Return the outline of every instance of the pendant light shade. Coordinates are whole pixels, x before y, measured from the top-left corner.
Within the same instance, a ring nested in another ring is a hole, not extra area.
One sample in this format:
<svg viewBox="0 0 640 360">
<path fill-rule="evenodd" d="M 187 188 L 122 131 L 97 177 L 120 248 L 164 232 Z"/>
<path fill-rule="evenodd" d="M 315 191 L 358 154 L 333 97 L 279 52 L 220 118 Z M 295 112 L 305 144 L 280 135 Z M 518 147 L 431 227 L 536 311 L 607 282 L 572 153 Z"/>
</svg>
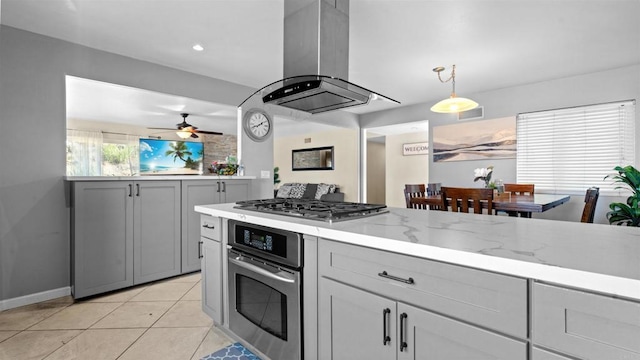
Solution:
<svg viewBox="0 0 640 360">
<path fill-rule="evenodd" d="M 187 139 L 187 138 L 191 137 L 192 133 L 189 131 L 183 130 L 179 130 L 181 131 L 177 131 L 176 133 L 179 137 L 183 139 Z"/>
<path fill-rule="evenodd" d="M 432 106 L 430 110 L 433 112 L 442 113 L 458 113 L 473 109 L 479 106 L 477 102 L 467 98 L 457 97 L 455 91 L 455 65 L 453 65 L 451 76 L 446 80 L 442 80 L 440 73 L 446 69 L 443 67 L 437 67 L 432 70 L 437 73 L 439 79 L 443 84 L 451 80 L 453 89 L 450 97 L 439 102 Z"/>
<path fill-rule="evenodd" d="M 476 108 L 479 104 L 469 98 L 456 97 L 454 92 L 452 93 L 450 98 L 444 99 L 432 106 L 430 110 L 433 112 L 442 113 L 457 113 L 462 112 Z"/>
</svg>

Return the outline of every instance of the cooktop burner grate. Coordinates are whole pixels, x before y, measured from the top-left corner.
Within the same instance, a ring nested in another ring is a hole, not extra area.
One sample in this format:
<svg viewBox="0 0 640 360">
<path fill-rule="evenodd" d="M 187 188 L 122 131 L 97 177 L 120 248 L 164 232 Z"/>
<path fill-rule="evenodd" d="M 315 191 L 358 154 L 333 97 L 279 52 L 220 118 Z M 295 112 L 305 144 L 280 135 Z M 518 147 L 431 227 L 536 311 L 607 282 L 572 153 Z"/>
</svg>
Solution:
<svg viewBox="0 0 640 360">
<path fill-rule="evenodd" d="M 265 212 L 290 216 L 295 216 L 318 220 L 329 221 L 340 221 L 359 218 L 378 214 L 387 213 L 386 206 L 387 205 L 345 202 L 333 202 L 317 200 L 293 199 L 276 198 L 272 199 L 264 199 L 241 201 L 237 202 L 235 208 L 253 211 Z"/>
</svg>

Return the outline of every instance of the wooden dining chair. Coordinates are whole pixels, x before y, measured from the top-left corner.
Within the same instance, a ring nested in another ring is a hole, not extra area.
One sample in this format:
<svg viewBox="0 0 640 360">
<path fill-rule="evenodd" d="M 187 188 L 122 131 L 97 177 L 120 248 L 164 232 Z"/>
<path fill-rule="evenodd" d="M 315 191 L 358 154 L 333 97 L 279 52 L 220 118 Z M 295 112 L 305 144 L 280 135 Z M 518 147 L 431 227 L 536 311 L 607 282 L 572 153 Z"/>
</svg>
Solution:
<svg viewBox="0 0 640 360">
<path fill-rule="evenodd" d="M 592 187 L 587 189 L 585 197 L 585 204 L 581 218 L 581 222 L 586 223 L 593 223 L 597 201 L 599 196 L 599 187 Z"/>
<path fill-rule="evenodd" d="M 473 212 L 477 214 L 482 214 L 483 206 L 482 202 L 487 202 L 487 213 L 492 215 L 493 209 L 493 189 L 479 188 L 465 188 L 441 187 L 441 194 L 446 204 L 449 198 L 449 204 L 452 212 L 469 212 L 469 206 L 471 203 Z"/>
<path fill-rule="evenodd" d="M 426 210 L 430 209 L 424 198 L 425 197 L 413 197 L 409 198 L 409 204 L 408 208 L 415 209 L 419 209 Z"/>
<path fill-rule="evenodd" d="M 510 192 L 515 195 L 534 195 L 534 188 L 535 188 L 534 184 L 511 184 L 505 183 L 504 186 L 504 191 L 506 192 Z"/>
<path fill-rule="evenodd" d="M 508 183 L 504 183 L 504 191 L 509 192 L 513 195 L 534 195 L 535 184 L 524 184 Z M 508 211 L 504 211 L 510 216 L 518 216 L 527 218 L 531 218 L 531 212 L 524 212 Z M 498 213 L 496 210 L 496 216 Z"/>
<path fill-rule="evenodd" d="M 425 209 L 427 208 L 426 204 L 417 204 L 419 203 L 412 204 L 410 200 L 417 197 L 422 197 L 422 198 L 426 195 L 425 184 L 405 184 L 404 193 L 407 208 L 416 208 Z M 422 207 L 413 207 L 415 206 L 424 206 Z"/>
</svg>

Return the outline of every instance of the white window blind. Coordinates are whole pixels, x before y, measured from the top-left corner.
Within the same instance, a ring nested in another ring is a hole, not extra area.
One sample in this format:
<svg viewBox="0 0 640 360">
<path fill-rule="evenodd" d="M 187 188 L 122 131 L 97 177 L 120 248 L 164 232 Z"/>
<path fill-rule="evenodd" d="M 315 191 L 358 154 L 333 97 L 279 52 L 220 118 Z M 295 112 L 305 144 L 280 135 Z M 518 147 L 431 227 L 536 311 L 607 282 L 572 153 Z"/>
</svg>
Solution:
<svg viewBox="0 0 640 360">
<path fill-rule="evenodd" d="M 517 118 L 517 183 L 534 183 L 537 192 L 569 194 L 584 194 L 588 187 L 598 186 L 602 195 L 624 195 L 618 190 L 614 190 L 615 186 L 610 179 L 604 180 L 605 176 L 614 172 L 613 167 L 618 166 L 635 165 L 635 101 L 621 102 L 520 114 Z"/>
</svg>

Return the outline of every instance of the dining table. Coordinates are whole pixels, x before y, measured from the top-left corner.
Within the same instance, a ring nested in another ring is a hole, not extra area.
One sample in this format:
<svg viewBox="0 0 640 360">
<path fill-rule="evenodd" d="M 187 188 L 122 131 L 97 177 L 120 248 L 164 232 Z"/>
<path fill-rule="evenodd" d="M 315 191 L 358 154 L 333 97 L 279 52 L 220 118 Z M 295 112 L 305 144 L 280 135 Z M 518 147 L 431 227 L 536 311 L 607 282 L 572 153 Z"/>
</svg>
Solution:
<svg viewBox="0 0 640 360">
<path fill-rule="evenodd" d="M 495 194 L 492 202 L 492 206 L 495 212 L 503 211 L 512 216 L 516 216 L 519 214 L 523 217 L 531 217 L 531 213 L 536 212 L 540 213 L 549 210 L 567 202 L 570 200 L 570 195 L 550 194 L 517 195 L 507 192 L 499 194 Z M 435 207 L 442 206 L 442 196 L 438 194 L 436 195 L 428 195 L 416 201 L 423 202 L 427 205 Z M 487 208 L 487 203 L 483 201 L 483 208 Z"/>
</svg>

